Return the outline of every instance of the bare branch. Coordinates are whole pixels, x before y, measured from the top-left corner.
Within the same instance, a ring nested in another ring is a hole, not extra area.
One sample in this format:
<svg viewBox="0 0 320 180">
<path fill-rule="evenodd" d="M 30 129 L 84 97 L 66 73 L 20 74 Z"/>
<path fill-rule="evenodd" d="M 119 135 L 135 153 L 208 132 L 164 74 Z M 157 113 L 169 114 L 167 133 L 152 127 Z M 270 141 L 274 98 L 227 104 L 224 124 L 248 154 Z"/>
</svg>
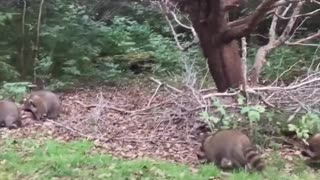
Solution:
<svg viewBox="0 0 320 180">
<path fill-rule="evenodd" d="M 256 9 L 252 14 L 248 16 L 248 22 L 240 26 L 235 27 L 228 30 L 224 33 L 224 40 L 228 42 L 229 41 L 236 38 L 240 38 L 247 35 L 255 29 L 257 24 L 261 21 L 268 11 L 270 11 L 273 7 L 274 9 L 274 4 L 278 1 L 276 0 L 264 0 Z"/>
<path fill-rule="evenodd" d="M 150 99 L 148 103 L 147 107 L 151 107 L 150 106 L 152 102 L 152 101 L 157 94 L 161 86 L 163 86 L 163 84 L 159 81 L 155 81 L 159 84 L 158 85 L 154 93 Z"/>
<path fill-rule="evenodd" d="M 312 2 L 317 4 L 320 5 L 320 2 L 316 0 L 313 0 Z"/>
<path fill-rule="evenodd" d="M 241 40 L 242 48 L 242 61 L 243 77 L 243 90 L 247 99 L 248 99 L 248 94 L 246 88 L 247 90 L 247 44 L 246 39 L 244 36 Z"/>
<path fill-rule="evenodd" d="M 277 2 L 274 4 L 274 7 L 285 6 L 286 6 L 290 3 L 291 3 L 306 2 L 304 1 L 306 0 L 281 0 Z"/>
<path fill-rule="evenodd" d="M 296 15 L 299 14 L 302 8 L 303 2 L 299 2 L 294 9 L 292 14 L 292 18 L 289 21 L 285 29 L 282 34 L 279 38 L 280 42 L 283 43 L 287 40 L 289 39 L 289 34 L 293 27 L 295 23 L 297 18 Z"/>
<path fill-rule="evenodd" d="M 250 76 L 253 83 L 257 83 L 259 81 L 259 77 L 261 72 L 261 70 L 266 61 L 266 57 L 268 53 L 269 53 L 275 48 L 283 44 L 290 38 L 290 34 L 289 34 L 292 30 L 297 18 L 294 17 L 290 19 L 286 26 L 281 35 L 277 39 L 276 32 L 276 27 L 278 22 L 279 16 L 275 15 L 273 17 L 272 23 L 269 30 L 269 40 L 268 44 L 258 49 L 258 51 L 255 58 L 255 62 L 251 70 Z M 299 2 L 299 3 L 293 5 L 292 7 L 291 3 L 288 7 L 284 9 L 283 7 L 278 7 L 276 11 L 277 14 L 281 13 L 282 15 L 286 15 L 291 7 L 294 8 L 293 13 L 292 11 L 292 16 L 299 14 L 302 8 L 303 2 Z"/>
<path fill-rule="evenodd" d="M 159 83 L 165 86 L 174 91 L 178 93 L 184 93 L 182 91 L 168 84 L 160 82 L 160 81 L 152 77 L 148 78 L 153 81 L 158 83 L 159 85 Z"/>
<path fill-rule="evenodd" d="M 184 50 L 184 49 L 181 45 L 179 41 L 177 33 L 176 33 L 174 28 L 168 16 L 168 14 L 165 9 L 165 7 L 161 1 L 160 3 L 158 3 L 159 8 L 161 9 L 165 17 L 165 18 L 169 25 L 172 32 L 177 45 L 180 50 Z"/>
<path fill-rule="evenodd" d="M 285 17 L 280 15 L 276 13 L 276 15 L 282 19 L 288 19 L 302 17 L 308 16 L 312 16 L 317 15 L 318 12 L 320 12 L 320 8 L 315 10 L 314 11 L 303 14 L 295 15 L 296 16 Z"/>
<path fill-rule="evenodd" d="M 286 42 L 287 45 L 303 45 L 304 42 L 312 40 L 318 38 L 320 38 L 320 29 L 318 32 L 312 35 L 302 39 L 298 40 L 294 42 Z M 319 44 L 312 44 L 315 46 L 319 46 Z"/>
<path fill-rule="evenodd" d="M 251 17 L 249 16 L 242 18 L 228 23 L 228 26 L 231 28 L 236 28 L 238 26 L 242 26 L 249 21 Z M 264 17 L 264 18 L 269 16 L 270 15 L 274 13 L 274 10 L 269 10 L 271 11 L 267 12 L 265 16 Z"/>
<path fill-rule="evenodd" d="M 176 14 L 174 14 L 178 11 L 175 4 L 175 8 L 172 9 L 174 10 L 169 10 L 168 6 L 165 4 L 169 3 L 167 1 L 165 2 L 159 1 L 161 2 L 153 2 L 158 5 L 158 6 L 163 13 L 165 17 L 165 18 L 169 25 L 175 40 L 177 45 L 179 49 L 183 51 L 187 49 L 193 45 L 197 44 L 199 41 L 197 34 L 193 27 L 191 25 L 189 26 L 184 24 L 178 19 Z M 180 41 L 179 43 L 179 36 L 176 32 L 174 27 L 170 19 L 171 16 L 177 24 L 187 29 L 191 30 L 192 34 L 193 34 L 194 38 L 191 42 L 184 45 L 181 45 Z M 190 22 L 189 19 L 188 21 Z"/>
<path fill-rule="evenodd" d="M 296 65 L 302 62 L 303 61 L 298 61 L 296 62 L 292 65 L 286 70 L 281 73 L 273 82 L 273 83 L 270 84 L 273 85 L 277 83 L 277 81 L 287 73 L 291 71 Z"/>
</svg>

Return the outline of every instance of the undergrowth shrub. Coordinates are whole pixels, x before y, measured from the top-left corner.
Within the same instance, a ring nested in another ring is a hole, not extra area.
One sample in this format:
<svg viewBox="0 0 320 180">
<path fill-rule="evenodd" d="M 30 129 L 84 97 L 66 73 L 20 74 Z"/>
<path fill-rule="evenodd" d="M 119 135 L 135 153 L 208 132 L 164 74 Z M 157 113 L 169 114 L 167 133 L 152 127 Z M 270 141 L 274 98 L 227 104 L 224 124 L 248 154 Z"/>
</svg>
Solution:
<svg viewBox="0 0 320 180">
<path fill-rule="evenodd" d="M 319 115 L 309 112 L 300 117 L 297 121 L 288 124 L 288 130 L 296 133 L 298 138 L 304 139 L 308 139 L 310 134 L 314 134 L 319 132 L 320 128 L 320 119 Z"/>
<path fill-rule="evenodd" d="M 3 99 L 7 99 L 12 100 L 16 102 L 21 102 L 27 93 L 31 84 L 30 82 L 16 82 L 14 83 L 3 83 L 1 87 L 0 85 L 0 100 Z"/>
<path fill-rule="evenodd" d="M 319 66 L 320 60 L 320 51 L 313 47 L 300 47 L 282 46 L 273 50 L 267 58 L 267 61 L 263 67 L 262 76 L 265 80 L 271 81 L 276 79 L 280 76 L 280 80 L 282 80 L 289 83 L 293 81 L 298 77 L 306 73 L 310 70 L 315 70 Z M 254 62 L 254 60 L 257 50 L 256 46 L 249 49 L 249 59 L 251 66 Z"/>
<path fill-rule="evenodd" d="M 144 12 L 150 14 L 150 10 L 144 9 L 139 6 L 133 6 L 134 16 L 130 17 L 129 15 L 115 16 L 107 23 L 96 21 L 89 15 L 87 7 L 75 2 L 68 2 L 60 0 L 52 2 L 45 3 L 42 17 L 40 39 L 40 43 L 37 51 L 35 45 L 38 13 L 40 1 L 36 0 L 28 5 L 25 16 L 26 21 L 24 25 L 25 29 L 24 33 L 21 32 L 21 25 L 22 21 L 21 12 L 21 8 L 14 7 L 3 9 L 7 14 L 0 13 L 0 32 L 7 35 L 0 37 L 1 42 L 0 47 L 0 61 L 1 80 L 31 80 L 35 77 L 48 81 L 51 87 L 56 88 L 71 85 L 75 82 L 88 81 L 105 81 L 114 80 L 123 76 L 131 72 L 128 66 L 122 64 L 129 64 L 136 61 L 142 62 L 147 61 L 153 61 L 151 72 L 161 74 L 169 72 L 179 73 L 182 67 L 179 58 L 181 54 L 172 38 L 167 36 L 165 29 L 170 29 L 156 27 L 154 22 L 157 16 L 149 16 L 144 22 L 141 18 Z M 125 62 L 118 60 L 119 56 L 127 57 Z M 157 19 L 158 25 L 163 23 Z M 147 54 L 145 58 L 140 58 Z"/>
<path fill-rule="evenodd" d="M 203 111 L 199 114 L 201 120 L 207 124 L 211 131 L 222 129 L 238 129 L 247 130 L 250 135 L 254 141 L 257 141 L 266 145 L 265 138 L 268 136 L 279 136 L 281 132 L 287 132 L 284 135 L 288 132 L 292 132 L 297 138 L 305 140 L 309 138 L 313 134 L 320 132 L 320 115 L 310 112 L 300 113 L 291 118 L 292 114 L 291 112 L 285 113 L 281 111 L 277 111 L 274 109 L 266 108 L 260 105 L 246 105 L 243 101 L 243 96 L 238 96 L 237 106 L 240 111 L 230 108 L 227 109 L 225 105 L 221 103 L 218 98 L 213 98 L 213 109 L 209 110 Z"/>
</svg>

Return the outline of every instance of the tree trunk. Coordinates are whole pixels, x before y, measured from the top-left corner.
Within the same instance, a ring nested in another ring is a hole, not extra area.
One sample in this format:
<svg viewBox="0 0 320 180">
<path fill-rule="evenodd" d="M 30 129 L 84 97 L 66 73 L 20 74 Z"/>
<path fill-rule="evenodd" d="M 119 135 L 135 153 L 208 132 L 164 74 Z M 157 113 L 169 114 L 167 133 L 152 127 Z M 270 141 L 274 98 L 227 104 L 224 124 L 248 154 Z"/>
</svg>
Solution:
<svg viewBox="0 0 320 180">
<path fill-rule="evenodd" d="M 200 43 L 204 56 L 208 62 L 210 72 L 215 82 L 219 92 L 223 92 L 230 88 L 238 88 L 244 82 L 239 47 L 236 40 L 248 35 L 255 30 L 257 25 L 265 16 L 269 11 L 275 7 L 275 3 L 279 0 L 263 0 L 255 10 L 247 16 L 232 22 L 228 22 L 228 15 L 230 10 L 239 7 L 240 0 L 170 0 L 181 4 L 180 7 L 189 14 L 194 28 L 198 35 Z"/>
<path fill-rule="evenodd" d="M 208 52 L 203 53 L 208 55 L 205 57 L 207 58 L 209 69 L 212 76 L 216 84 L 217 88 L 219 92 L 223 92 L 230 88 L 237 88 L 241 85 L 243 77 L 241 62 L 237 41 L 234 40 L 229 43 L 225 43 L 217 44 L 209 43 L 206 45 L 207 47 L 202 46 L 203 50 Z M 210 34 L 210 32 L 207 33 Z"/>
<path fill-rule="evenodd" d="M 216 85 L 219 92 L 223 92 L 230 88 L 238 88 L 242 83 L 243 77 L 241 60 L 239 50 L 238 42 L 235 40 L 224 40 L 224 34 L 229 28 L 227 23 L 228 15 L 223 8 L 218 8 L 224 5 L 217 4 L 209 10 L 211 14 L 204 20 L 202 19 L 203 17 L 195 18 L 193 22 L 194 27 L 197 32 L 199 36 L 200 44 L 204 55 L 207 60 L 210 72 L 214 80 Z M 202 8 L 202 13 L 205 12 Z M 200 18 L 200 22 L 198 19 Z"/>
</svg>

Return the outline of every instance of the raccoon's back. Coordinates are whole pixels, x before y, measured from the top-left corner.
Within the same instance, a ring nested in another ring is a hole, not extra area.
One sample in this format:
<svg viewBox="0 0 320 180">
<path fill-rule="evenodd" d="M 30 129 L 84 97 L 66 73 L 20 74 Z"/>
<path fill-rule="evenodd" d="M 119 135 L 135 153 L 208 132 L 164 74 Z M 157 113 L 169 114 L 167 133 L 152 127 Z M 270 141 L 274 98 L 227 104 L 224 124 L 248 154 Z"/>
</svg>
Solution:
<svg viewBox="0 0 320 180">
<path fill-rule="evenodd" d="M 59 97 L 54 93 L 50 91 L 44 90 L 41 90 L 37 91 L 31 92 L 30 97 L 37 96 L 43 97 L 42 98 L 47 100 L 50 99 L 59 99 Z"/>
<path fill-rule="evenodd" d="M 30 94 L 30 98 L 32 99 L 33 97 L 37 96 L 44 100 L 46 104 L 48 107 L 48 108 L 52 107 L 56 107 L 60 106 L 60 101 L 58 96 L 54 93 L 50 91 L 42 90 L 38 91 L 35 91 Z"/>
<path fill-rule="evenodd" d="M 13 102 L 5 100 L 1 100 L 0 103 L 0 119 L 4 119 L 5 117 L 10 116 L 18 117 L 20 114 L 20 112 L 18 106 Z"/>
<path fill-rule="evenodd" d="M 218 147 L 216 148 L 220 150 L 230 149 L 234 149 L 235 147 L 240 145 L 244 147 L 238 147 L 241 149 L 247 147 L 252 146 L 250 139 L 245 135 L 241 132 L 237 130 L 221 130 L 223 131 L 218 131 L 218 132 L 210 136 L 204 140 L 203 144 L 206 145 Z"/>
<path fill-rule="evenodd" d="M 244 154 L 244 148 L 247 147 L 251 146 L 251 143 L 248 137 L 240 132 L 241 131 L 233 130 L 222 130 L 212 135 L 207 137 L 203 142 L 203 148 L 202 148 L 206 155 L 206 157 L 209 161 L 219 163 L 219 161 L 223 158 L 225 158 L 232 161 L 235 165 L 240 166 L 244 166 L 246 162 L 246 160 Z"/>
</svg>

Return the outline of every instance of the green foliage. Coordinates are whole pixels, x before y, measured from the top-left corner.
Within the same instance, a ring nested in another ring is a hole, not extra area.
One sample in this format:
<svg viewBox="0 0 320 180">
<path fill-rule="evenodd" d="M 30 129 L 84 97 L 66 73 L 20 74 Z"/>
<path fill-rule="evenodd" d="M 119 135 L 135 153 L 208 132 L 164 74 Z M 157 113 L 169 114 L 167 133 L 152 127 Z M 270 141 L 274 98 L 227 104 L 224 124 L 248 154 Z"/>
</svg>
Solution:
<svg viewBox="0 0 320 180">
<path fill-rule="evenodd" d="M 191 180 L 224 179 L 225 177 L 218 168 L 210 164 L 206 165 L 201 165 L 191 170 L 188 166 L 179 164 L 160 161 L 155 161 L 150 159 L 122 160 L 99 152 L 93 147 L 93 143 L 86 140 L 81 140 L 65 143 L 60 143 L 54 140 L 48 140 L 42 143 L 36 140 L 26 139 L 12 139 L 8 138 L 0 142 L 1 147 L 0 162 L 1 162 L 0 171 L 1 179 L 96 179 L 178 179 Z M 267 160 L 268 165 L 263 173 L 239 171 L 229 172 L 228 179 L 246 180 L 249 179 L 271 179 L 316 179 L 319 173 L 311 170 L 305 164 L 299 163 L 299 167 L 293 167 L 297 160 L 286 162 L 278 154 L 274 153 Z M 290 172 L 286 169 L 290 166 Z"/>
<path fill-rule="evenodd" d="M 103 67 L 99 64 L 100 68 L 96 68 L 96 64 L 92 60 L 100 54 L 104 49 L 111 45 L 115 44 L 112 38 L 114 37 L 109 35 L 112 33 L 111 28 L 106 27 L 101 23 L 95 22 L 90 19 L 88 15 L 86 15 L 85 7 L 74 4 L 62 2 L 57 2 L 58 6 L 53 8 L 52 16 L 49 22 L 43 25 L 43 30 L 41 34 L 43 49 L 42 54 L 40 56 L 39 63 L 37 63 L 35 68 L 40 76 L 42 75 L 42 78 L 48 78 L 53 77 L 63 79 L 63 81 L 72 81 L 75 77 L 82 78 L 90 78 L 95 77 L 98 81 L 100 77 L 101 80 L 111 78 L 111 74 L 115 76 L 119 72 L 107 66 Z"/>
<path fill-rule="evenodd" d="M 146 159 L 139 159 L 130 161 L 126 161 L 107 155 L 92 152 L 93 143 L 86 141 L 76 141 L 68 143 L 60 143 L 50 140 L 42 144 L 33 140 L 14 140 L 18 143 L 15 143 L 11 140 L 7 139 L 6 141 L 1 143 L 2 151 L 0 155 L 0 161 L 2 165 L 0 169 L 0 173 L 9 177 L 13 177 L 27 179 L 43 179 L 60 178 L 83 179 L 169 179 L 206 179 L 219 175 L 219 171 L 216 167 L 210 166 L 205 166 L 199 169 L 199 173 L 192 172 L 187 166 L 183 165 L 154 161 Z"/>
<path fill-rule="evenodd" d="M 217 98 L 212 98 L 213 102 L 213 106 L 216 111 L 216 112 L 218 115 L 218 117 L 214 115 L 210 115 L 208 111 L 204 111 L 200 113 L 200 118 L 206 122 L 209 126 L 210 129 L 212 130 L 218 127 L 220 128 L 227 129 L 231 128 L 232 126 L 236 125 L 234 120 L 234 116 L 232 113 L 231 115 L 227 113 L 224 107 Z"/>
<path fill-rule="evenodd" d="M 14 83 L 4 83 L 2 87 L 0 89 L 0 99 L 9 99 L 14 100 L 17 102 L 21 102 L 27 93 L 29 89 L 29 88 L 32 84 L 29 82 L 18 82 Z"/>
<path fill-rule="evenodd" d="M 313 134 L 319 132 L 320 128 L 320 117 L 316 114 L 312 113 L 308 113 L 304 115 L 303 115 L 300 121 L 299 120 L 297 124 L 291 124 L 293 123 L 288 124 L 288 127 L 289 131 L 293 131 L 297 133 L 298 138 L 304 139 L 308 139 L 309 138 L 309 134 L 311 133 Z"/>
<path fill-rule="evenodd" d="M 173 41 L 169 38 L 166 38 L 161 35 L 154 32 L 150 26 L 146 24 L 139 24 L 135 21 L 128 17 L 115 17 L 114 23 L 111 27 L 113 31 L 114 38 L 113 39 L 117 41 L 118 46 L 122 47 L 122 54 L 150 54 L 158 65 L 159 66 L 154 67 L 154 71 L 161 72 L 168 72 L 173 71 L 178 72 L 179 68 L 181 71 L 181 62 L 179 61 L 180 53 Z"/>
<path fill-rule="evenodd" d="M 290 119 L 289 115 L 285 115 L 283 112 L 279 114 L 272 111 L 267 111 L 264 106 L 259 105 L 249 106 L 244 104 L 243 97 L 239 96 L 238 100 L 238 104 L 240 109 L 240 114 L 244 116 L 248 120 L 250 129 L 252 134 L 256 140 L 259 140 L 261 135 L 259 132 L 262 130 L 264 133 L 266 126 L 272 128 L 272 130 L 266 130 L 269 131 L 273 131 L 269 133 L 278 133 L 277 129 L 288 130 L 296 133 L 299 139 L 309 139 L 309 135 L 316 133 L 320 131 L 320 119 L 319 115 L 310 112 L 303 115 L 301 117 L 289 122 L 284 120 Z M 216 99 L 214 99 L 214 108 L 217 115 L 211 115 L 208 111 L 204 111 L 200 113 L 200 118 L 206 122 L 211 130 L 215 129 L 226 128 L 231 128 L 238 125 L 236 120 L 237 114 L 235 111 L 233 114 L 228 113 L 222 104 Z M 244 120 L 240 124 L 246 124 Z"/>
<path fill-rule="evenodd" d="M 181 53 L 177 48 L 171 36 L 168 38 L 168 28 L 166 22 L 158 18 L 163 16 L 154 10 L 146 8 L 136 4 L 132 6 L 125 6 L 131 10 L 114 17 L 107 23 L 94 21 L 89 14 L 86 6 L 76 2 L 57 0 L 59 1 L 46 2 L 42 16 L 43 21 L 41 25 L 40 41 L 40 45 L 37 52 L 35 45 L 37 22 L 40 0 L 34 0 L 26 10 L 25 32 L 22 35 L 21 28 L 21 13 L 19 9 L 7 8 L 5 13 L 0 13 L 0 32 L 7 35 L 0 37 L 0 73 L 3 74 L 0 80 L 31 80 L 35 76 L 48 82 L 52 88 L 72 85 L 73 83 L 91 81 L 111 81 L 119 78 L 127 73 L 131 74 L 130 67 L 130 61 L 135 62 L 135 57 L 140 57 L 139 60 L 146 61 L 151 59 L 154 63 L 149 65 L 151 72 L 162 74 L 170 72 L 179 73 L 182 68 L 180 60 Z M 124 57 L 133 58 L 128 61 L 129 65 L 125 65 L 118 57 Z M 150 15 L 145 19 L 145 13 Z M 150 16 L 151 11 L 156 13 Z M 148 54 L 148 57 L 140 58 Z"/>
<path fill-rule="evenodd" d="M 254 135 L 255 138 L 253 139 L 257 140 L 259 139 L 259 135 L 258 132 L 260 128 L 259 126 L 258 128 L 258 124 L 261 120 L 262 119 L 261 116 L 264 115 L 265 111 L 265 109 L 263 106 L 257 105 L 252 106 L 244 105 L 246 106 L 242 106 L 241 109 L 240 114 L 245 115 L 248 120 L 249 120 L 249 124 L 251 135 Z"/>
<path fill-rule="evenodd" d="M 248 118 L 250 123 L 254 123 L 260 121 L 261 119 L 261 114 L 265 112 L 265 108 L 263 106 L 257 105 L 255 106 L 245 106 L 241 108 L 241 112 L 239 113 L 244 114 L 246 114 Z"/>
<path fill-rule="evenodd" d="M 0 26 L 1 26 L 5 25 L 5 21 L 10 20 L 12 19 L 13 15 L 16 15 L 16 13 L 1 12 L 0 13 Z"/>
<path fill-rule="evenodd" d="M 13 66 L 5 62 L 6 61 L 10 58 L 7 56 L 0 56 L 0 72 L 1 76 L 0 77 L 0 81 L 4 81 L 9 80 L 11 81 L 16 80 L 20 77 L 20 75 L 15 69 Z"/>
<path fill-rule="evenodd" d="M 294 47 L 282 46 L 273 50 L 267 58 L 267 61 L 263 68 L 262 74 L 263 78 L 270 81 L 274 80 L 281 75 L 281 80 L 286 81 L 292 82 L 294 80 L 298 77 L 306 73 L 309 69 L 314 70 L 320 62 L 320 51 L 313 47 Z M 252 64 L 257 50 L 257 48 L 249 48 L 249 59 Z"/>
<path fill-rule="evenodd" d="M 200 118 L 204 120 L 209 126 L 211 130 L 218 127 L 221 128 L 229 128 L 237 126 L 236 117 L 236 112 L 232 114 L 233 113 L 228 113 L 225 108 L 220 102 L 217 98 L 212 98 L 213 100 L 213 106 L 218 116 L 210 115 L 208 111 L 204 111 L 200 113 Z M 242 96 L 238 96 L 238 104 L 240 107 L 240 114 L 244 115 L 248 118 L 251 130 L 252 129 L 254 129 L 254 124 L 256 124 L 262 119 L 261 116 L 264 115 L 269 114 L 265 109 L 263 106 L 257 105 L 253 106 L 249 106 L 244 103 L 244 97 Z"/>
</svg>

